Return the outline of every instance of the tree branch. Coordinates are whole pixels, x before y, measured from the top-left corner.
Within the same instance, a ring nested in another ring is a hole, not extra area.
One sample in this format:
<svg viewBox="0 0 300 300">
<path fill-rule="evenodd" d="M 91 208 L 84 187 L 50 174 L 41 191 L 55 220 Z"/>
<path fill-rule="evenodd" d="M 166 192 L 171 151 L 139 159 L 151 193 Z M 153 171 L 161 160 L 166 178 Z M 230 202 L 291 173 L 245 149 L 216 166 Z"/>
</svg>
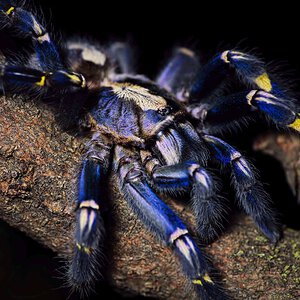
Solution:
<svg viewBox="0 0 300 300">
<path fill-rule="evenodd" d="M 60 130 L 51 111 L 30 102 L 23 102 L 21 98 L 11 99 L 2 96 L 0 110 L 0 192 L 1 198 L 0 217 L 12 226 L 22 230 L 31 237 L 61 255 L 68 255 L 71 249 L 74 223 L 74 202 L 78 169 L 81 160 L 82 142 Z M 234 224 L 220 239 L 207 249 L 222 274 L 227 288 L 238 298 L 257 299 L 261 296 L 270 297 L 275 294 L 278 299 L 298 298 L 299 279 L 297 275 L 300 256 L 299 232 L 290 229 L 286 230 L 284 239 L 275 250 L 257 231 L 249 218 L 241 216 L 234 219 Z M 194 299 L 195 295 L 185 289 L 185 279 L 182 273 L 177 259 L 170 249 L 162 246 L 154 239 L 130 210 L 111 180 L 110 185 L 112 192 L 109 202 L 108 220 L 109 232 L 108 248 L 110 253 L 107 275 L 112 286 L 124 294 L 136 295 L 141 294 L 163 299 Z M 178 213 L 193 231 L 194 223 L 190 210 L 179 203 L 166 200 Z"/>
</svg>

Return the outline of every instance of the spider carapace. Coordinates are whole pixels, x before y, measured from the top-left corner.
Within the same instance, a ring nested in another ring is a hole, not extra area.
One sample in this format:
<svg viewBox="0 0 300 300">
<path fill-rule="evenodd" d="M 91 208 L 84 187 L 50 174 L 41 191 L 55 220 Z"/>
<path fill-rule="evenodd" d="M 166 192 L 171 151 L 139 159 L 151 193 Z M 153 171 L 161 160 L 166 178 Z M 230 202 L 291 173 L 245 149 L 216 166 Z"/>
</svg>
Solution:
<svg viewBox="0 0 300 300">
<path fill-rule="evenodd" d="M 1 68 L 1 86 L 5 95 L 18 94 L 25 96 L 38 95 L 41 101 L 51 99 L 51 103 L 58 103 L 58 113 L 76 122 L 78 129 L 89 137 L 78 181 L 76 205 L 76 230 L 74 238 L 74 249 L 68 272 L 70 285 L 80 290 L 89 290 L 98 278 L 100 268 L 98 264 L 99 248 L 104 239 L 104 227 L 102 205 L 106 200 L 103 187 L 112 173 L 118 178 L 116 183 L 128 204 L 145 225 L 163 244 L 171 247 L 180 260 L 184 272 L 201 299 L 228 299 L 226 292 L 214 277 L 213 269 L 181 220 L 160 198 L 160 194 L 172 194 L 184 191 L 189 197 L 192 209 L 196 217 L 198 238 L 203 242 L 209 242 L 215 239 L 224 214 L 224 199 L 219 196 L 218 179 L 207 170 L 212 161 L 230 173 L 238 204 L 251 216 L 258 227 L 273 243 L 280 238 L 280 228 L 263 187 L 252 165 L 235 149 L 217 136 L 221 131 L 226 133 L 226 128 L 257 115 L 265 117 L 279 127 L 300 132 L 299 106 L 269 73 L 263 61 L 253 55 L 233 50 L 222 51 L 201 68 L 194 51 L 184 48 L 176 49 L 165 67 L 155 81 L 135 72 L 133 55 L 129 46 L 123 43 L 115 43 L 104 50 L 96 44 L 82 39 L 67 41 L 65 49 L 66 54 L 62 56 L 45 28 L 29 10 L 11 0 L 0 0 L 0 19 L 2 24 L 12 32 L 31 39 L 34 50 L 30 58 L 12 62 L 9 58 Z M 244 85 L 244 91 L 227 95 L 213 93 L 229 75 L 236 75 Z"/>
</svg>

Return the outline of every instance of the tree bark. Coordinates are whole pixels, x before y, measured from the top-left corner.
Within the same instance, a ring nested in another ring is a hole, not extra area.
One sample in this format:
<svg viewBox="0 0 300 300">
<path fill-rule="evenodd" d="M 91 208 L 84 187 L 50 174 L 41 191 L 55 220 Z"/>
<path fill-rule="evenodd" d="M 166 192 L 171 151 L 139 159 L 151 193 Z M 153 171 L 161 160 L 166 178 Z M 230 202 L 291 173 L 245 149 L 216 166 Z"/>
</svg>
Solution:
<svg viewBox="0 0 300 300">
<path fill-rule="evenodd" d="M 300 205 L 300 147 L 299 136 L 290 134 L 272 133 L 268 133 L 264 134 L 257 138 L 253 146 L 254 150 L 259 151 L 276 159 L 280 162 L 285 174 L 287 182 L 298 205 Z"/>
<path fill-rule="evenodd" d="M 72 240 L 74 224 L 74 201 L 76 194 L 77 176 L 83 148 L 83 141 L 61 131 L 55 120 L 53 112 L 29 101 L 24 102 L 22 98 L 10 99 L 2 96 L 0 108 L 0 193 L 1 197 L 0 218 L 61 255 L 68 256 L 72 247 Z M 207 252 L 212 256 L 215 266 L 220 270 L 225 285 L 235 299 L 295 299 L 300 297 L 299 286 L 300 235 L 298 231 L 286 229 L 284 238 L 275 249 L 257 232 L 250 218 L 241 215 L 234 218 L 232 226 L 214 243 L 207 247 Z M 177 259 L 170 249 L 159 244 L 144 227 L 131 211 L 111 180 L 109 184 L 112 192 L 109 198 L 108 225 L 108 255 L 107 276 L 112 286 L 125 295 L 145 295 L 160 299 L 195 299 L 193 292 L 185 288 L 186 282 Z M 166 198 L 167 203 L 176 211 L 194 232 L 194 221 L 190 208 Z"/>
</svg>

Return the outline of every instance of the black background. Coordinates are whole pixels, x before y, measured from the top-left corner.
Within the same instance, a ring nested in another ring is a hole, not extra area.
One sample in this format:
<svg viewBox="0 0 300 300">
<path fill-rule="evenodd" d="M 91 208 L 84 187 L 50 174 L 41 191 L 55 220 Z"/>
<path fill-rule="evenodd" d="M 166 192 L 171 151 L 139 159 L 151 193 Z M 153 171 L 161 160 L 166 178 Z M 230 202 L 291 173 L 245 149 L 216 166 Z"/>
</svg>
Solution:
<svg viewBox="0 0 300 300">
<path fill-rule="evenodd" d="M 129 40 L 133 47 L 137 49 L 137 58 L 140 71 L 153 77 L 157 73 L 173 47 L 182 45 L 191 47 L 197 50 L 203 59 L 207 59 L 217 51 L 238 46 L 243 49 L 257 49 L 267 61 L 277 61 L 294 71 L 293 79 L 298 79 L 300 70 L 299 19 L 297 7 L 291 5 L 286 1 L 281 1 L 278 5 L 274 3 L 265 5 L 250 1 L 241 1 L 234 3 L 227 1 L 220 4 L 214 1 L 199 1 L 196 8 L 196 1 L 178 1 L 178 5 L 171 1 L 161 1 L 157 3 L 152 1 L 140 1 L 136 3 L 132 1 L 124 1 L 120 3 L 112 1 L 84 1 L 78 4 L 74 1 L 66 0 L 38 1 L 34 2 L 42 7 L 47 21 L 51 20 L 55 33 L 61 32 L 64 37 L 71 35 L 91 36 L 103 43 L 107 43 L 117 40 Z M 0 229 L 0 299 L 66 299 L 68 292 L 60 286 L 64 283 L 59 279 L 55 278 L 59 275 L 55 270 L 60 266 L 60 262 L 53 253 L 27 238 L 22 234 L 9 228 L 6 224 L 1 224 Z M 97 294 L 111 293 L 106 287 L 99 287 Z M 108 299 L 109 296 L 102 296 L 101 299 Z M 78 299 L 75 295 L 69 299 Z M 97 295 L 90 298 L 97 299 Z"/>
<path fill-rule="evenodd" d="M 55 29 L 62 29 L 67 34 L 91 35 L 102 42 L 108 42 L 120 39 L 129 39 L 132 45 L 139 50 L 138 61 L 143 71 L 151 75 L 158 71 L 163 59 L 167 57 L 172 47 L 180 45 L 191 46 L 205 56 L 210 56 L 220 49 L 232 48 L 238 45 L 242 48 L 251 49 L 256 48 L 269 61 L 288 61 L 291 68 L 299 69 L 300 64 L 299 51 L 299 18 L 297 7 L 287 3 L 287 1 L 280 1 L 280 4 L 264 5 L 252 1 L 242 1 L 236 4 L 229 1 L 218 3 L 214 1 L 178 1 L 178 5 L 171 1 L 141 1 L 137 2 L 131 1 L 122 1 L 118 2 L 110 1 L 87 2 L 87 5 L 73 5 L 73 1 L 63 1 L 65 6 L 60 6 L 62 1 L 40 1 L 48 20 L 50 9 Z M 95 3 L 99 3 L 99 7 L 95 7 Z M 194 3 L 198 3 L 197 8 Z"/>
</svg>

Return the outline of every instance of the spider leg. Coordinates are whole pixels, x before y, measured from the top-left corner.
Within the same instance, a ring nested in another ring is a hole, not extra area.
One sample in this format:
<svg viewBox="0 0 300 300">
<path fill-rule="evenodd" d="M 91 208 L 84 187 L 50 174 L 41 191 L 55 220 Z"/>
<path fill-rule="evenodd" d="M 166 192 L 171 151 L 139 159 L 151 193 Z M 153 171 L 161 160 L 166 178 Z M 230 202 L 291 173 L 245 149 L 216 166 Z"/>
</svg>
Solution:
<svg viewBox="0 0 300 300">
<path fill-rule="evenodd" d="M 210 276 L 211 267 L 204 257 L 195 243 L 192 239 L 186 227 L 173 211 L 156 195 L 147 183 L 139 158 L 127 149 L 117 146 L 115 156 L 115 167 L 118 171 L 120 189 L 125 195 L 127 201 L 137 215 L 154 235 L 163 242 L 174 249 L 182 264 L 184 271 L 196 289 L 201 299 L 227 299 L 220 287 Z"/>
<path fill-rule="evenodd" d="M 83 162 L 79 180 L 78 196 L 76 206 L 76 223 L 75 238 L 76 244 L 74 248 L 73 256 L 68 273 L 69 285 L 82 292 L 88 292 L 99 275 L 98 268 L 99 249 L 104 238 L 104 226 L 100 210 L 103 208 L 103 185 L 107 174 L 110 154 L 110 147 L 103 144 L 101 140 L 96 136 L 91 142 L 90 148 Z"/>
<path fill-rule="evenodd" d="M 251 217 L 262 232 L 269 238 L 271 242 L 277 242 L 280 237 L 280 227 L 276 219 L 275 212 L 270 207 L 270 198 L 264 190 L 255 173 L 254 169 L 248 161 L 234 148 L 222 140 L 216 137 L 208 135 L 204 135 L 203 137 L 210 147 L 215 159 L 225 166 L 231 168 L 232 176 L 232 183 L 235 189 L 238 202 Z"/>
<path fill-rule="evenodd" d="M 250 90 L 252 91 L 243 92 L 223 97 L 219 97 L 214 103 L 202 105 L 191 105 L 188 109 L 193 116 L 201 121 L 205 128 L 216 130 L 221 129 L 232 122 L 237 122 L 248 116 L 254 112 L 262 112 L 264 115 L 278 126 L 285 128 L 287 127 L 300 132 L 300 119 L 299 108 L 292 102 L 285 98 L 280 98 L 280 97 L 262 90 Z"/>
<path fill-rule="evenodd" d="M 213 240 L 217 237 L 218 233 L 217 229 L 221 227 L 222 214 L 224 211 L 221 198 L 217 196 L 217 186 L 212 176 L 196 162 L 186 162 L 178 165 L 156 167 L 151 174 L 154 184 L 161 190 L 174 191 L 187 187 L 191 188 L 191 195 L 192 207 L 194 214 L 196 217 L 198 234 L 202 241 L 209 242 Z"/>
<path fill-rule="evenodd" d="M 71 86 L 85 88 L 86 84 L 85 78 L 80 74 L 68 71 L 59 54 L 46 29 L 42 26 L 34 15 L 20 6 L 15 6 L 12 1 L 8 0 L 0 2 L 0 22 L 13 31 L 15 31 L 22 36 L 28 36 L 32 39 L 38 63 L 42 71 L 18 66 L 10 65 L 0 66 L 0 76 L 4 89 L 13 90 L 17 93 L 24 93 L 35 88 L 41 89 L 42 88 L 67 88 Z"/>
<path fill-rule="evenodd" d="M 13 93 L 20 94 L 35 90 L 40 91 L 48 91 L 49 89 L 56 90 L 61 90 L 72 87 L 79 88 L 81 89 L 86 87 L 86 82 L 84 77 L 80 74 L 66 71 L 62 70 L 58 70 L 53 72 L 46 72 L 34 69 L 18 66 L 13 66 L 9 65 L 3 66 L 0 65 L 0 74 L 1 86 L 4 86 L 5 90 L 12 91 Z"/>
<path fill-rule="evenodd" d="M 69 64 L 71 69 L 78 73 L 84 74 L 85 78 L 89 83 L 89 88 L 99 88 L 101 84 L 109 75 L 112 70 L 112 64 L 109 55 L 107 55 L 107 51 L 96 42 L 81 38 L 75 38 L 67 41 L 66 46 L 66 53 Z"/>
<path fill-rule="evenodd" d="M 223 206 L 224 199 L 217 196 L 218 186 L 215 179 L 201 166 L 206 165 L 208 156 L 206 143 L 197 133 L 192 125 L 188 122 L 184 122 L 179 124 L 158 136 L 156 143 L 156 155 L 162 159 L 159 161 L 148 154 L 141 155 L 149 174 L 152 174 L 153 186 L 160 190 L 172 193 L 185 189 L 191 190 L 191 198 L 192 206 L 197 222 L 198 232 L 202 240 L 207 242 L 213 240 L 216 236 L 221 223 L 222 216 L 224 211 Z M 160 161 L 163 162 L 161 166 Z"/>
<path fill-rule="evenodd" d="M 200 67 L 197 57 L 194 52 L 189 49 L 185 48 L 178 48 L 174 51 L 173 55 L 168 63 L 164 68 L 159 75 L 156 80 L 157 84 L 176 95 L 179 100 L 183 101 L 187 101 L 188 97 L 187 92 L 190 88 L 194 78 L 198 71 Z"/>
<path fill-rule="evenodd" d="M 133 49 L 129 46 L 129 44 L 121 42 L 114 42 L 110 47 L 110 52 L 113 59 L 115 59 L 117 64 L 120 69 L 120 73 L 123 74 L 133 75 L 136 74 L 136 62 Z"/>
<path fill-rule="evenodd" d="M 230 73 L 229 72 L 233 69 L 242 81 L 252 88 L 262 90 L 273 94 L 280 97 L 284 97 L 284 93 L 275 82 L 272 82 L 265 68 L 265 63 L 256 56 L 232 50 L 227 50 L 217 55 L 199 71 L 191 88 L 190 93 L 190 101 L 195 102 L 210 95 Z"/>
<path fill-rule="evenodd" d="M 62 69 L 65 69 L 65 67 L 56 48 L 56 47 L 50 38 L 49 34 L 46 30 L 32 13 L 26 10 L 21 6 L 15 6 L 13 1 L 9 0 L 5 0 L 0 2 L 0 20 L 2 24 L 15 32 L 17 32 L 20 36 L 25 37 L 29 36 L 33 42 L 34 49 L 37 55 L 38 61 L 41 67 L 45 71 L 50 71 Z"/>
</svg>

